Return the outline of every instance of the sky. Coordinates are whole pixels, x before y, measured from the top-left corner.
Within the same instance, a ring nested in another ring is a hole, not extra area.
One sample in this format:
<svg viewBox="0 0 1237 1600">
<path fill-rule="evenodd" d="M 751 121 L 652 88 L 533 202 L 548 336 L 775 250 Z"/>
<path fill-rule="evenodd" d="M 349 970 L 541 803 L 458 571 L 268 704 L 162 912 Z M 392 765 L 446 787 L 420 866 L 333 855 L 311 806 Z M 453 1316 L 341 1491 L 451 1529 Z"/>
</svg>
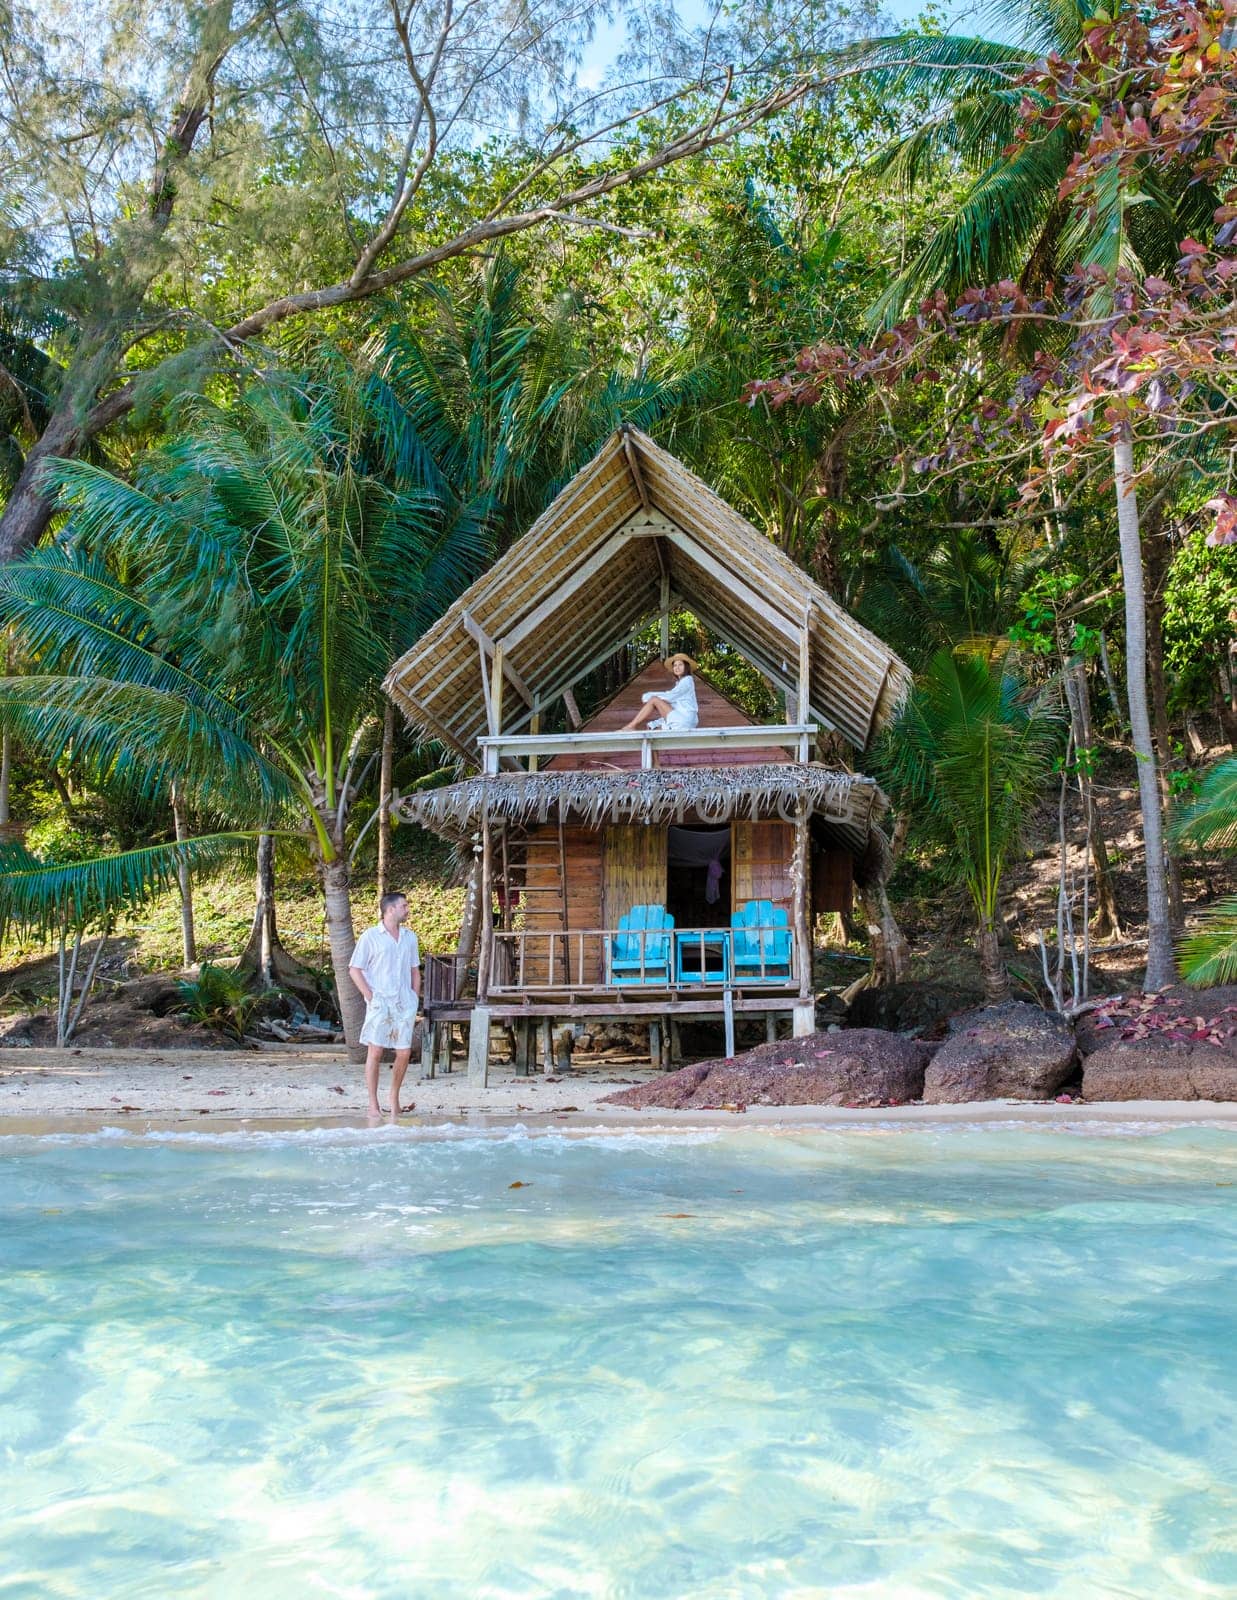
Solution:
<svg viewBox="0 0 1237 1600">
<path fill-rule="evenodd" d="M 596 87 L 604 79 L 606 70 L 617 51 L 622 34 L 621 26 L 610 25 L 599 29 L 582 56 L 581 81 L 585 87 Z M 947 0 L 937 0 L 936 8 L 944 14 L 944 31 L 991 36 L 985 15 L 990 9 L 990 0 L 964 0 L 958 5 L 949 5 Z M 891 23 L 891 31 L 914 22 L 924 11 L 927 0 L 883 0 L 882 8 Z M 714 0 L 678 0 L 679 14 L 687 24 L 704 23 L 714 11 Z"/>
</svg>

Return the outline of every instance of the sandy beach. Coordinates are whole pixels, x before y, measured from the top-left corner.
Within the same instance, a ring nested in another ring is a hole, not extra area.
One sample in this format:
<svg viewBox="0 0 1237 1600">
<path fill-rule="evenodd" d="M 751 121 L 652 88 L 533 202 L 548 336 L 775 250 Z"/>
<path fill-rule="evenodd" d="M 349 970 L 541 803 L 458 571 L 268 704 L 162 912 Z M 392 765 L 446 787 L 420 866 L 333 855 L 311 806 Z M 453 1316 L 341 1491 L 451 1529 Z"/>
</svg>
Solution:
<svg viewBox="0 0 1237 1600">
<path fill-rule="evenodd" d="M 179 1125 L 230 1127 L 247 1124 L 365 1124 L 366 1105 L 361 1068 L 348 1062 L 341 1051 L 287 1049 L 267 1052 L 87 1050 L 0 1050 L 0 1133 L 113 1125 L 143 1128 Z M 492 1064 L 488 1088 L 471 1085 L 464 1071 L 421 1080 L 415 1062 L 405 1083 L 406 1123 L 471 1121 L 477 1125 L 637 1128 L 759 1127 L 797 1129 L 817 1127 L 916 1126 L 1007 1123 L 1061 1125 L 1209 1122 L 1237 1126 L 1237 1104 L 1197 1101 L 1133 1101 L 1082 1103 L 997 1101 L 946 1106 L 913 1105 L 884 1108 L 750 1106 L 743 1112 L 653 1109 L 641 1111 L 597 1104 L 609 1093 L 652 1076 L 648 1068 L 630 1063 L 592 1064 L 567 1076 L 516 1077 L 510 1065 Z M 385 1107 L 390 1073 L 385 1067 L 380 1093 Z"/>
</svg>

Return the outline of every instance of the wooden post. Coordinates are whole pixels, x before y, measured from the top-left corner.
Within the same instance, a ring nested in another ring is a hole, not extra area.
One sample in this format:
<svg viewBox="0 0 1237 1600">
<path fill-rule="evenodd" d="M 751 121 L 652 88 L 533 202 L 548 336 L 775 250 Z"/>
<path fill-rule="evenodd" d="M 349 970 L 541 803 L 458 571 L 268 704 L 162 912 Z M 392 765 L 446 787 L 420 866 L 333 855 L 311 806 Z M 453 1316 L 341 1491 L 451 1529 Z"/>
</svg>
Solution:
<svg viewBox="0 0 1237 1600">
<path fill-rule="evenodd" d="M 469 1081 L 481 1087 L 488 1087 L 488 1068 L 491 1012 L 489 1006 L 477 1005 L 471 1011 L 469 1021 L 468 1070 Z"/>
<path fill-rule="evenodd" d="M 795 824 L 792 887 L 794 898 L 795 943 L 799 959 L 799 1004 L 796 1008 L 795 1036 L 799 1036 L 800 1010 L 812 1015 L 813 1023 L 804 1032 L 813 1032 L 814 1020 L 813 956 L 810 927 L 809 814 L 807 803 L 802 802 L 797 813 Z"/>
<path fill-rule="evenodd" d="M 533 1022 L 529 1020 L 517 1020 L 515 1024 L 516 1047 L 515 1060 L 515 1074 L 520 1077 L 529 1076 L 531 1071 L 532 1039 Z"/>
<path fill-rule="evenodd" d="M 477 999 L 480 1004 L 487 1002 L 493 955 L 493 884 L 492 834 L 488 815 L 482 815 L 482 842 L 480 916 L 480 947 L 478 963 Z"/>
<path fill-rule="evenodd" d="M 530 735 L 536 736 L 540 733 L 542 717 L 540 702 L 535 702 L 530 718 L 529 731 Z M 528 769 L 529 773 L 537 773 L 539 764 L 539 757 L 535 751 L 529 754 Z"/>
<path fill-rule="evenodd" d="M 423 1016 L 421 1024 L 421 1074 L 423 1079 L 432 1079 L 435 1075 L 435 1060 L 438 1026 Z"/>
<path fill-rule="evenodd" d="M 810 696 L 810 607 L 805 608 L 799 641 L 798 690 L 797 721 L 804 724 L 809 720 Z"/>
<path fill-rule="evenodd" d="M 491 702 L 493 710 L 494 727 L 493 732 L 495 736 L 501 734 L 503 719 L 503 702 L 505 682 L 504 665 L 504 644 L 499 640 L 494 646 L 491 669 Z"/>
<path fill-rule="evenodd" d="M 659 1019 L 654 1018 L 649 1021 L 649 1047 L 650 1063 L 654 1070 L 658 1070 L 661 1066 L 661 1040 L 662 1026 Z"/>
<path fill-rule="evenodd" d="M 681 1025 L 678 1017 L 672 1016 L 670 1022 L 670 1067 L 682 1062 Z"/>
<path fill-rule="evenodd" d="M 728 985 L 723 992 L 723 1017 L 724 1023 L 725 1059 L 733 1059 L 735 1052 L 735 1036 L 733 991 Z"/>
<path fill-rule="evenodd" d="M 766 1042 L 771 1044 L 776 1042 L 777 1034 L 777 1019 L 775 1013 L 770 1012 L 766 1014 Z"/>
<path fill-rule="evenodd" d="M 547 1076 L 553 1073 L 552 1024 L 550 1018 L 542 1018 L 540 1024 L 540 1052 L 543 1071 Z"/>
<path fill-rule="evenodd" d="M 663 567 L 660 585 L 660 648 L 663 661 L 670 655 L 670 582 L 668 569 Z"/>
</svg>

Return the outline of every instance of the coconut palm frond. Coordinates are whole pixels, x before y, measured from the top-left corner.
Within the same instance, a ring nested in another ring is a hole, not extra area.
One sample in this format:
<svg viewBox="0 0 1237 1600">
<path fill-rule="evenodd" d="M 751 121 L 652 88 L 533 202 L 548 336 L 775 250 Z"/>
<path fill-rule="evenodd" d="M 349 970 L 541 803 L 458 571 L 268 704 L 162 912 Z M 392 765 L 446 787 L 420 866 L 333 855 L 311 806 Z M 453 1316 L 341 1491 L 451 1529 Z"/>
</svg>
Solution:
<svg viewBox="0 0 1237 1600">
<path fill-rule="evenodd" d="M 1173 840 L 1180 845 L 1221 850 L 1237 848 L 1237 758 L 1229 758 L 1218 763 L 1209 770 L 1194 800 L 1178 812 L 1172 828 Z"/>
<path fill-rule="evenodd" d="M 71 749 L 74 764 L 99 784 L 115 784 L 146 798 L 162 797 L 175 779 L 190 802 L 206 810 L 225 808 L 235 815 L 258 820 L 292 801 L 296 791 L 287 774 L 234 727 L 221 725 L 207 710 L 145 684 L 104 679 L 30 675 L 0 679 L 0 723 L 26 749 L 56 763 Z"/>
<path fill-rule="evenodd" d="M 143 904 L 174 885 L 178 868 L 186 863 L 193 868 L 216 867 L 226 861 L 251 857 L 254 834 L 232 832 L 204 835 L 176 843 L 158 844 L 126 852 L 65 863 L 42 861 L 18 842 L 0 842 L 0 940 L 13 930 L 37 937 L 67 926 L 71 928 L 96 923 Z"/>
<path fill-rule="evenodd" d="M 1201 927 L 1184 938 L 1179 946 L 1178 965 L 1183 978 L 1190 985 L 1200 988 L 1237 981 L 1237 895 L 1218 902 L 1204 913 Z"/>
</svg>

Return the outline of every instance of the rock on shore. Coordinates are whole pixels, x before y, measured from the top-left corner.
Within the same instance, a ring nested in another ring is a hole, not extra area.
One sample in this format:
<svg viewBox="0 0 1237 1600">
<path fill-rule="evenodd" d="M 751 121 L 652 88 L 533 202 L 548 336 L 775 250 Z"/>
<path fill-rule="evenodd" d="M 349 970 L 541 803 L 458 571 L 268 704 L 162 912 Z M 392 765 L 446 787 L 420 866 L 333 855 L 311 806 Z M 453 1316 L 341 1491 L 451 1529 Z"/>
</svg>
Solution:
<svg viewBox="0 0 1237 1600">
<path fill-rule="evenodd" d="M 923 1099 L 925 1104 L 943 1104 L 1000 1099 L 1038 1100 L 1051 1097 L 1070 1077 L 1077 1057 L 1073 1030 L 1065 1019 L 1024 1002 L 1010 1001 L 958 1016 L 951 1022 L 951 1035 L 938 1049 L 926 1071 Z"/>
<path fill-rule="evenodd" d="M 607 1097 L 606 1103 L 632 1108 L 715 1109 L 744 1105 L 874 1105 L 905 1102 L 921 1096 L 929 1050 L 924 1044 L 875 1029 L 854 1029 L 762 1045 L 734 1059 L 700 1062 Z"/>
<path fill-rule="evenodd" d="M 1237 1101 L 1237 1059 L 1227 1051 L 1211 1046 L 1191 1046 L 1155 1041 L 1123 1041 L 1095 1050 L 1084 1063 L 1083 1094 L 1088 1101 L 1165 1100 Z"/>
</svg>

